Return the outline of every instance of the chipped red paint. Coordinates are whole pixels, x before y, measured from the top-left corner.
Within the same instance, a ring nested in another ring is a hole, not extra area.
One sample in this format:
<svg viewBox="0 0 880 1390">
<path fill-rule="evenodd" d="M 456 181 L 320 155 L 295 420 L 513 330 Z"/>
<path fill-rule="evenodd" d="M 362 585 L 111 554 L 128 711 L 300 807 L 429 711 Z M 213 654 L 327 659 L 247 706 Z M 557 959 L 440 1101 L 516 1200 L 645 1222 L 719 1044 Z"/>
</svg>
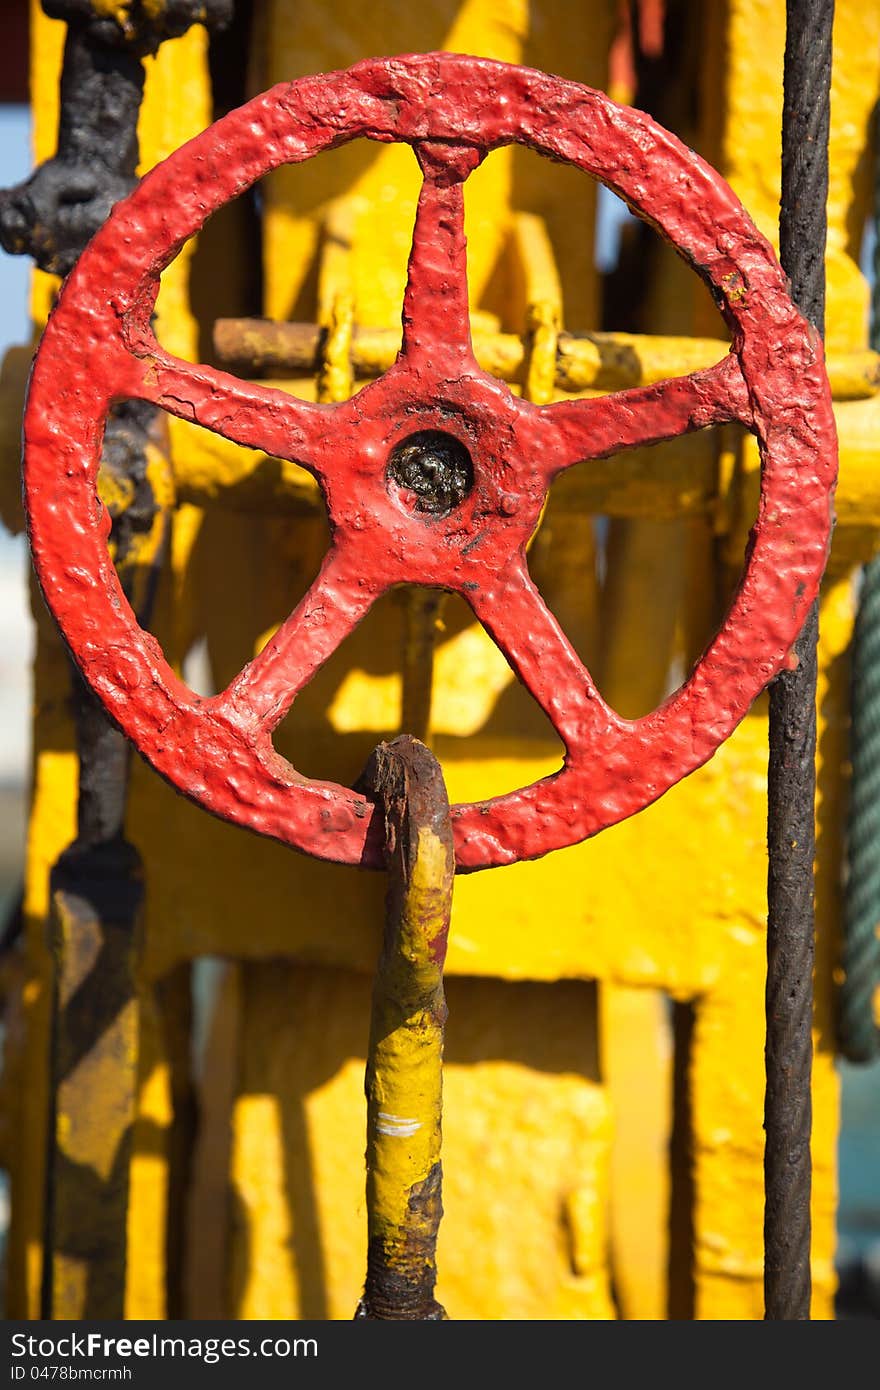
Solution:
<svg viewBox="0 0 880 1390">
<path fill-rule="evenodd" d="M 575 843 L 643 808 L 710 757 L 783 663 L 817 590 L 827 555 L 836 467 L 835 429 L 820 340 L 795 310 L 775 256 L 725 182 L 694 153 L 640 112 L 617 106 L 596 90 L 527 69 L 456 55 L 431 54 L 367 61 L 351 69 L 280 85 L 229 114 L 154 169 L 112 213 L 65 284 L 35 360 L 25 419 L 25 490 L 34 563 L 45 595 L 79 666 L 116 721 L 160 774 L 211 812 L 322 858 L 379 868 L 383 865 L 382 818 L 364 797 L 345 787 L 305 779 L 272 749 L 271 734 L 299 691 L 389 586 L 410 581 L 461 593 L 547 714 L 567 748 L 560 772 L 503 797 L 453 808 L 457 861 L 462 872 L 512 862 Z M 343 404 L 317 405 L 172 357 L 158 345 L 150 324 L 160 273 L 212 212 L 274 167 L 303 160 L 355 137 L 411 142 L 424 170 L 403 312 L 403 350 L 391 370 Z M 461 183 L 489 150 L 514 141 L 598 176 L 669 239 L 711 287 L 732 332 L 733 350 L 718 366 L 693 375 L 600 398 L 533 406 L 478 369 L 469 339 Z M 762 497 L 739 588 L 718 633 L 682 687 L 644 719 L 624 720 L 609 708 L 529 578 L 525 549 L 553 477 L 575 463 L 733 419 L 756 433 L 762 456 Z M 95 494 L 104 418 L 112 401 L 137 396 L 235 440 L 304 465 L 321 484 L 332 527 L 331 549 L 310 591 L 268 644 L 222 695 L 202 700 L 174 676 L 154 638 L 140 629 L 120 589 L 105 545 L 109 521 Z M 474 461 L 474 486 L 462 503 L 444 516 L 414 510 L 409 494 L 385 483 L 386 461 L 395 444 L 416 431 L 439 429 L 462 440 Z"/>
</svg>

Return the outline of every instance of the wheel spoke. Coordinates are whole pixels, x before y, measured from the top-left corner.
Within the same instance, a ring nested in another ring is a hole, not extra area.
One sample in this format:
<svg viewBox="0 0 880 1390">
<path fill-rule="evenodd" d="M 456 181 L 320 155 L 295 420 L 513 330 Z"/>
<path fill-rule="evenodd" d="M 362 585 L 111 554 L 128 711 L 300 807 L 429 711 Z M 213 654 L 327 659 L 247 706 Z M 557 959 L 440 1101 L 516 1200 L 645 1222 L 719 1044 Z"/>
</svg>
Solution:
<svg viewBox="0 0 880 1390">
<path fill-rule="evenodd" d="M 322 444 L 331 428 L 328 416 L 334 407 L 302 401 L 278 389 L 249 382 L 202 364 L 193 366 L 157 348 L 144 358 L 127 352 L 117 381 L 116 396 L 144 399 L 175 416 L 200 425 L 237 443 L 298 464 L 311 472 L 319 475 Z"/>
<path fill-rule="evenodd" d="M 333 548 L 328 552 L 318 576 L 296 608 L 254 658 L 216 700 L 217 706 L 237 723 L 269 733 L 281 722 L 299 693 L 364 617 L 381 591 L 381 585 L 368 583 L 342 550 Z"/>
<path fill-rule="evenodd" d="M 402 354 L 408 366 L 444 370 L 450 365 L 473 361 L 469 319 L 463 191 L 461 177 L 450 181 L 450 170 L 441 162 L 429 163 L 422 157 L 424 177 L 417 208 L 402 314 L 403 332 Z"/>
<path fill-rule="evenodd" d="M 580 460 L 603 458 L 626 449 L 656 444 L 716 424 L 736 421 L 748 427 L 752 424 L 752 409 L 737 357 L 732 353 L 715 366 L 686 376 L 667 379 L 648 387 L 639 387 L 596 398 L 557 402 L 540 408 L 545 422 L 551 426 L 544 464 L 548 479 Z"/>
<path fill-rule="evenodd" d="M 589 674 L 530 578 L 524 562 L 519 560 L 497 578 L 491 588 L 462 592 L 478 619 L 503 654 L 511 668 L 549 718 L 566 747 L 569 762 L 581 760 L 591 741 L 601 738 L 611 725 L 620 724 L 619 718 L 603 700 Z"/>
</svg>

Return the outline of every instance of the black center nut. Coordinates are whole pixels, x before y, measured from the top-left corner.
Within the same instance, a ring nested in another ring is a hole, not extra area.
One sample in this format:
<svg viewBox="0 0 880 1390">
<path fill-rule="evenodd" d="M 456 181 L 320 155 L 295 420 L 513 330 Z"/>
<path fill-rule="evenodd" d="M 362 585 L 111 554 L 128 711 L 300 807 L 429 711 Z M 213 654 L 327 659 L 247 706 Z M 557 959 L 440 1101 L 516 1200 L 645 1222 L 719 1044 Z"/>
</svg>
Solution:
<svg viewBox="0 0 880 1390">
<path fill-rule="evenodd" d="M 408 491 L 414 498 L 413 507 L 415 511 L 436 516 L 447 515 L 464 500 L 473 487 L 473 465 L 469 452 L 457 438 L 440 431 L 420 431 L 401 441 L 391 452 L 386 477 L 399 489 Z"/>
</svg>

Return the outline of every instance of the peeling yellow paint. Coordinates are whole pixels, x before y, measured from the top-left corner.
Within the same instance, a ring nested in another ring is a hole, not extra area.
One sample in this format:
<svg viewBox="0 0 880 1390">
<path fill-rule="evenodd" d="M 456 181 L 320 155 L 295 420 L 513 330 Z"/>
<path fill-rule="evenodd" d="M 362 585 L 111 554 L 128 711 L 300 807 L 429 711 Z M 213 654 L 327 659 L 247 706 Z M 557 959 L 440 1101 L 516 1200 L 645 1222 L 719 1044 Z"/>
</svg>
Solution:
<svg viewBox="0 0 880 1390">
<path fill-rule="evenodd" d="M 441 1139 L 443 1022 L 435 1007 L 422 1002 L 442 985 L 442 973 L 432 956 L 432 942 L 448 928 L 452 867 L 449 848 L 429 827 L 419 829 L 411 879 L 406 889 L 393 944 L 387 941 L 376 979 L 370 1053 L 367 1163 L 370 1230 L 388 1246 L 392 1263 L 394 1247 L 402 1243 L 414 1189 L 426 1179 L 440 1159 Z"/>
</svg>

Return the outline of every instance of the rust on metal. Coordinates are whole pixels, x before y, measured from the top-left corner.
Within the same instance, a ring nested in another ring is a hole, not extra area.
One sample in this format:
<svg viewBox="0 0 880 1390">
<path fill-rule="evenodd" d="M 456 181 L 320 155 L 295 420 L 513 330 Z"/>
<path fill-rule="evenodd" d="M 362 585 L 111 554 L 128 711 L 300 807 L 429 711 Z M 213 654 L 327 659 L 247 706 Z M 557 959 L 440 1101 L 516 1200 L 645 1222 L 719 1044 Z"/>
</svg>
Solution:
<svg viewBox="0 0 880 1390">
<path fill-rule="evenodd" d="M 443 977 L 452 901 L 455 866 L 449 806 L 441 769 L 430 751 L 416 739 L 406 735 L 376 749 L 360 782 L 364 790 L 374 797 L 385 826 L 388 879 L 383 946 L 374 984 L 366 1082 L 368 1251 L 365 1290 L 355 1317 L 388 1320 L 438 1320 L 446 1314 L 435 1298 L 437 1233 L 442 1215 L 441 1166 L 442 1059 L 446 1013 Z"/>
</svg>

